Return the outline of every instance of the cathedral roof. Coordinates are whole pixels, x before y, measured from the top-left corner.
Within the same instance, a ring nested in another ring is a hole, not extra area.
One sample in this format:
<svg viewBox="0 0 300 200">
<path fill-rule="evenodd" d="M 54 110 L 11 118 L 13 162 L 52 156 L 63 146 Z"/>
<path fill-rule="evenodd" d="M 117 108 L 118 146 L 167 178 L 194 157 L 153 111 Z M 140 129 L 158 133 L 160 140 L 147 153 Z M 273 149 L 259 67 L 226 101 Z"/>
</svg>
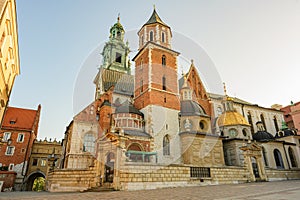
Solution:
<svg viewBox="0 0 300 200">
<path fill-rule="evenodd" d="M 289 136 L 297 135 L 297 131 L 292 129 L 286 128 L 286 129 L 279 131 L 276 133 L 275 138 L 279 138 Z"/>
<path fill-rule="evenodd" d="M 124 31 L 124 29 L 121 23 L 120 22 L 120 18 L 118 15 L 117 22 L 111 27 L 110 32 L 112 32 L 112 30 L 116 29 L 122 31 Z"/>
<path fill-rule="evenodd" d="M 127 100 L 128 101 L 126 101 L 121 105 L 118 107 L 117 107 L 115 112 L 118 113 L 130 113 L 137 114 L 141 116 L 144 116 L 142 112 L 141 112 L 135 107 L 134 106 L 132 103 Z"/>
<path fill-rule="evenodd" d="M 147 133 L 142 131 L 134 130 L 124 130 L 124 134 L 126 135 L 135 136 L 146 137 L 150 138 L 152 136 Z"/>
<path fill-rule="evenodd" d="M 243 116 L 239 113 L 235 111 L 227 111 L 220 115 L 220 117 L 218 119 L 218 126 L 222 126 L 239 125 L 243 125 L 250 126 L 250 125 Z"/>
<path fill-rule="evenodd" d="M 206 117 L 206 114 L 204 110 L 199 104 L 192 100 L 184 100 L 186 101 L 181 101 L 180 111 L 180 115 L 183 116 L 198 116 L 205 115 Z"/>
<path fill-rule="evenodd" d="M 134 90 L 134 79 L 133 75 L 129 75 L 124 73 L 113 70 L 105 69 L 103 69 L 102 76 L 101 76 L 103 84 L 104 90 L 107 91 L 110 87 L 114 86 L 114 92 L 127 95 L 132 95 Z"/>
<path fill-rule="evenodd" d="M 163 22 L 157 13 L 155 9 L 155 7 L 151 16 L 148 21 L 144 24 L 144 26 L 147 25 L 158 23 L 163 25 L 169 27 L 168 25 Z"/>
<path fill-rule="evenodd" d="M 273 135 L 269 133 L 266 131 L 258 131 L 254 134 L 253 134 L 252 138 L 254 139 L 252 140 L 261 141 L 269 141 L 274 139 Z"/>
</svg>

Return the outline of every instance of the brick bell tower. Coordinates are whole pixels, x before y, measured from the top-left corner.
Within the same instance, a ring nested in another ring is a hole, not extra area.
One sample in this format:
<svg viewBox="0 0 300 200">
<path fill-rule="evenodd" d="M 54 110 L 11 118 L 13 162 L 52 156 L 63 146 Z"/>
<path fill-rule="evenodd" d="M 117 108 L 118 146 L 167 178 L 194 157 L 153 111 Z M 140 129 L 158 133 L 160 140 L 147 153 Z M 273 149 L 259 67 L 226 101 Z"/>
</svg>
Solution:
<svg viewBox="0 0 300 200">
<path fill-rule="evenodd" d="M 177 57 L 179 53 L 171 49 L 171 43 L 172 33 L 170 27 L 161 20 L 154 7 L 153 13 L 150 18 L 141 28 L 138 32 L 139 40 L 139 51 L 133 59 L 135 63 L 135 87 L 134 96 L 135 98 L 134 105 L 144 113 L 146 123 L 145 130 L 154 137 L 154 150 L 158 152 L 158 161 L 164 163 L 173 162 L 175 158 L 181 152 L 178 152 L 179 147 L 177 141 L 179 123 L 178 122 L 178 113 L 180 109 L 180 100 L 178 88 L 177 65 Z"/>
</svg>

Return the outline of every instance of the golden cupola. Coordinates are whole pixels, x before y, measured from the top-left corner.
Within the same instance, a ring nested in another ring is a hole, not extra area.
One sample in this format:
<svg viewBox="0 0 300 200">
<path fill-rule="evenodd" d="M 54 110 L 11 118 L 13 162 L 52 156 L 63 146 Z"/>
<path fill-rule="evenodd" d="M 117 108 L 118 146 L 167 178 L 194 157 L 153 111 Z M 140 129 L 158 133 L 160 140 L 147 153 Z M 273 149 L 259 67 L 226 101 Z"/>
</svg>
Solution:
<svg viewBox="0 0 300 200">
<path fill-rule="evenodd" d="M 218 121 L 218 125 L 219 127 L 224 126 L 228 126 L 241 125 L 250 126 L 250 125 L 244 117 L 234 109 L 233 104 L 233 99 L 228 96 L 226 92 L 226 87 L 224 83 L 224 88 L 225 96 L 223 102 L 224 107 L 224 111 L 219 117 Z"/>
</svg>

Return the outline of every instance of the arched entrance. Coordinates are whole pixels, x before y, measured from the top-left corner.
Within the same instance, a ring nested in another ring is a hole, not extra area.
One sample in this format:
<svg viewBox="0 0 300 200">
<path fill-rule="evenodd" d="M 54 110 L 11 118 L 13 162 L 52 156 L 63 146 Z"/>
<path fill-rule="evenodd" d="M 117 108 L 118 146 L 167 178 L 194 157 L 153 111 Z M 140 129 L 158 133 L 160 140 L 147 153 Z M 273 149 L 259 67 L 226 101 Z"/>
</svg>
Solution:
<svg viewBox="0 0 300 200">
<path fill-rule="evenodd" d="M 114 153 L 110 152 L 111 153 L 108 153 L 106 157 L 105 170 L 105 175 L 104 182 L 107 182 L 112 183 L 113 181 L 114 173 L 114 169 L 115 157 Z"/>
<path fill-rule="evenodd" d="M 45 174 L 43 172 L 37 171 L 32 173 L 27 177 L 26 186 L 26 191 L 38 191 L 45 190 Z"/>
</svg>

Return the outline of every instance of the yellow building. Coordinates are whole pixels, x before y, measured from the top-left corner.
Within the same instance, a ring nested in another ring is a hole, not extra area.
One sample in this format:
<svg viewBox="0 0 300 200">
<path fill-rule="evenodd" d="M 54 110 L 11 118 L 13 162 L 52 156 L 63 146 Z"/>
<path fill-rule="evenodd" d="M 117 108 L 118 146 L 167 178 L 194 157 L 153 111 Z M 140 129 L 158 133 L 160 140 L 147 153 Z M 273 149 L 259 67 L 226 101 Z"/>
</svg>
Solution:
<svg viewBox="0 0 300 200">
<path fill-rule="evenodd" d="M 19 62 L 18 37 L 17 26 L 16 5 L 15 0 L 0 0 L 0 11 L 1 16 L 0 23 L 0 79 L 0 122 L 2 122 L 3 116 L 8 103 L 9 99 L 11 93 L 15 78 L 20 72 Z"/>
</svg>

